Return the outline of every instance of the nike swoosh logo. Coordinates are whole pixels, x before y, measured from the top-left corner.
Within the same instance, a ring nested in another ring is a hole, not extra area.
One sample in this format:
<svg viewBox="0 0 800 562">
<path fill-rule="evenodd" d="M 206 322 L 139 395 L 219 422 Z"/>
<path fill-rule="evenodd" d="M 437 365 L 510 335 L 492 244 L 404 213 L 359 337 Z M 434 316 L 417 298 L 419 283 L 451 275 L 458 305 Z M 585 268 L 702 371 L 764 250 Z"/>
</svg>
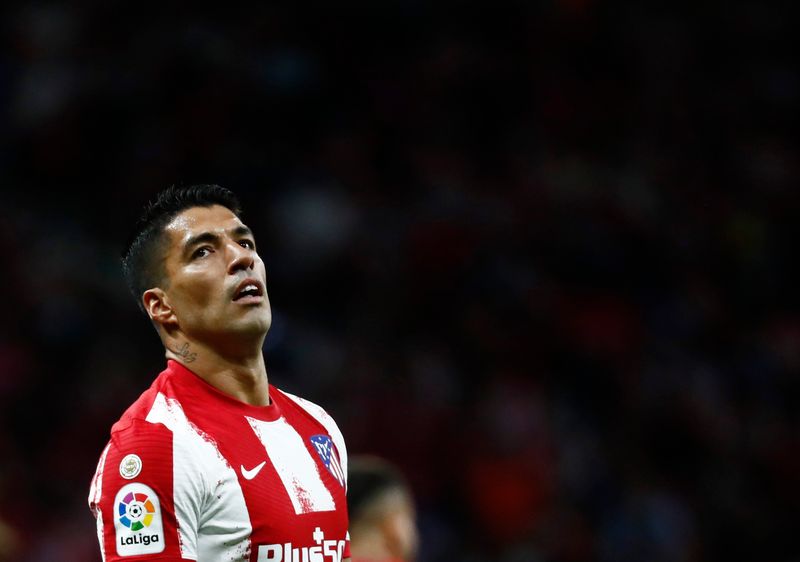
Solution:
<svg viewBox="0 0 800 562">
<path fill-rule="evenodd" d="M 243 477 L 248 480 L 252 480 L 260 471 L 266 463 L 266 461 L 262 461 L 259 465 L 249 470 L 245 469 L 243 465 L 240 465 L 241 472 Z"/>
</svg>

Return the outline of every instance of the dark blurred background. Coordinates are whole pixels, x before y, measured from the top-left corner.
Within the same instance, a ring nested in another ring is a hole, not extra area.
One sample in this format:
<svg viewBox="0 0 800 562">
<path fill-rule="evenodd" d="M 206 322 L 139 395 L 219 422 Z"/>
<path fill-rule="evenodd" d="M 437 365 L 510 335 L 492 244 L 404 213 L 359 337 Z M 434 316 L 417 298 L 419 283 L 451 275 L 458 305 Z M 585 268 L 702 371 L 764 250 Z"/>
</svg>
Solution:
<svg viewBox="0 0 800 562">
<path fill-rule="evenodd" d="M 265 345 L 270 382 L 323 404 L 339 422 L 352 453 L 376 453 L 400 465 L 414 486 L 422 535 L 420 561 L 517 562 L 798 560 L 800 309 L 795 245 L 800 239 L 796 126 L 800 76 L 791 54 L 796 27 L 786 9 L 756 1 L 679 8 L 676 4 L 569 0 L 469 3 L 386 0 L 369 5 L 219 6 L 207 12 L 115 2 L 8 2 L 2 7 L 0 72 L 0 296 L 0 560 L 99 561 L 93 520 L 86 505 L 90 479 L 111 425 L 165 364 L 158 338 L 125 290 L 118 255 L 144 202 L 168 184 L 219 183 L 240 194 L 266 264 L 275 322 Z"/>
</svg>

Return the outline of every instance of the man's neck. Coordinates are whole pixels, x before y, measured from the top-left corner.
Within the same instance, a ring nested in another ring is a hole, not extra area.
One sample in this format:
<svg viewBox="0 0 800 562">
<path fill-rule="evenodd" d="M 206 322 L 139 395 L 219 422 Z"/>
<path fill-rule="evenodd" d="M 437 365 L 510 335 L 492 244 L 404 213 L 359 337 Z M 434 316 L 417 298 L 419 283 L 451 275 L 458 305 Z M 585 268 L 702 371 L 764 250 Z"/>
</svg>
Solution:
<svg viewBox="0 0 800 562">
<path fill-rule="evenodd" d="M 168 342 L 166 346 L 166 357 L 179 362 L 218 390 L 246 404 L 257 406 L 265 406 L 270 403 L 268 381 L 265 364 L 260 345 L 248 353 L 224 354 L 199 342 L 189 342 L 184 339 L 178 342 Z"/>
</svg>

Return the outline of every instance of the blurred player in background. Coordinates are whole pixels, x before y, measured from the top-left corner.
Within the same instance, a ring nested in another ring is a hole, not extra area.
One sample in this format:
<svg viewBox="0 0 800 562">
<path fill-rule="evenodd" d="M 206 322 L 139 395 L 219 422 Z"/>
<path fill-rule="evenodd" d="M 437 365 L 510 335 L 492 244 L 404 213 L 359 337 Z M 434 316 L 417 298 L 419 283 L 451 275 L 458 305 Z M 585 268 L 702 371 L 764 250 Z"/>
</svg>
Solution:
<svg viewBox="0 0 800 562">
<path fill-rule="evenodd" d="M 177 560 L 275 562 L 349 560 L 348 523 L 345 495 L 347 458 L 342 436 L 333 420 L 318 406 L 269 385 L 261 346 L 272 322 L 264 264 L 257 252 L 253 234 L 240 218 L 240 206 L 232 192 L 216 185 L 166 189 L 145 211 L 123 261 L 126 278 L 139 304 L 155 327 L 165 347 L 167 367 L 112 428 L 110 441 L 101 455 L 89 496 L 104 560 Z"/>
<path fill-rule="evenodd" d="M 349 466 L 348 497 L 351 537 L 351 549 L 353 562 L 412 562 L 415 558 L 418 546 L 418 535 L 415 510 L 410 489 L 402 475 L 393 465 L 377 457 L 358 456 L 352 458 Z"/>
</svg>

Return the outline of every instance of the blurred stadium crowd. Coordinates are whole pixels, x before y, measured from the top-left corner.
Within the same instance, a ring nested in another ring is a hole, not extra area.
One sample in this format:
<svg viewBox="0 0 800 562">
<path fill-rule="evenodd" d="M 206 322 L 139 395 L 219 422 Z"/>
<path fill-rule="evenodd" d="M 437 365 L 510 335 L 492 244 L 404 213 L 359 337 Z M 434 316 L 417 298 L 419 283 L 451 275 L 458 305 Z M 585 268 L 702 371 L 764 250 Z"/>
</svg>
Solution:
<svg viewBox="0 0 800 562">
<path fill-rule="evenodd" d="M 270 382 L 323 404 L 338 420 L 352 453 L 376 453 L 401 466 L 417 495 L 422 561 L 510 562 L 796 560 L 800 501 L 798 264 L 793 247 L 800 240 L 796 127 L 800 76 L 790 57 L 791 19 L 765 2 L 733 2 L 721 10 L 701 3 L 682 13 L 671 3 L 553 2 L 429 3 L 392 1 L 366 6 L 218 6 L 216 12 L 186 14 L 161 6 L 157 17 L 137 4 L 109 3 L 4 3 L 0 68 L 0 248 L 2 252 L 0 348 L 0 560 L 99 561 L 92 518 L 86 506 L 89 481 L 111 425 L 163 367 L 160 342 L 125 290 L 117 257 L 141 207 L 156 191 L 172 183 L 219 183 L 240 194 L 267 268 L 274 323 L 265 347 Z"/>
</svg>

